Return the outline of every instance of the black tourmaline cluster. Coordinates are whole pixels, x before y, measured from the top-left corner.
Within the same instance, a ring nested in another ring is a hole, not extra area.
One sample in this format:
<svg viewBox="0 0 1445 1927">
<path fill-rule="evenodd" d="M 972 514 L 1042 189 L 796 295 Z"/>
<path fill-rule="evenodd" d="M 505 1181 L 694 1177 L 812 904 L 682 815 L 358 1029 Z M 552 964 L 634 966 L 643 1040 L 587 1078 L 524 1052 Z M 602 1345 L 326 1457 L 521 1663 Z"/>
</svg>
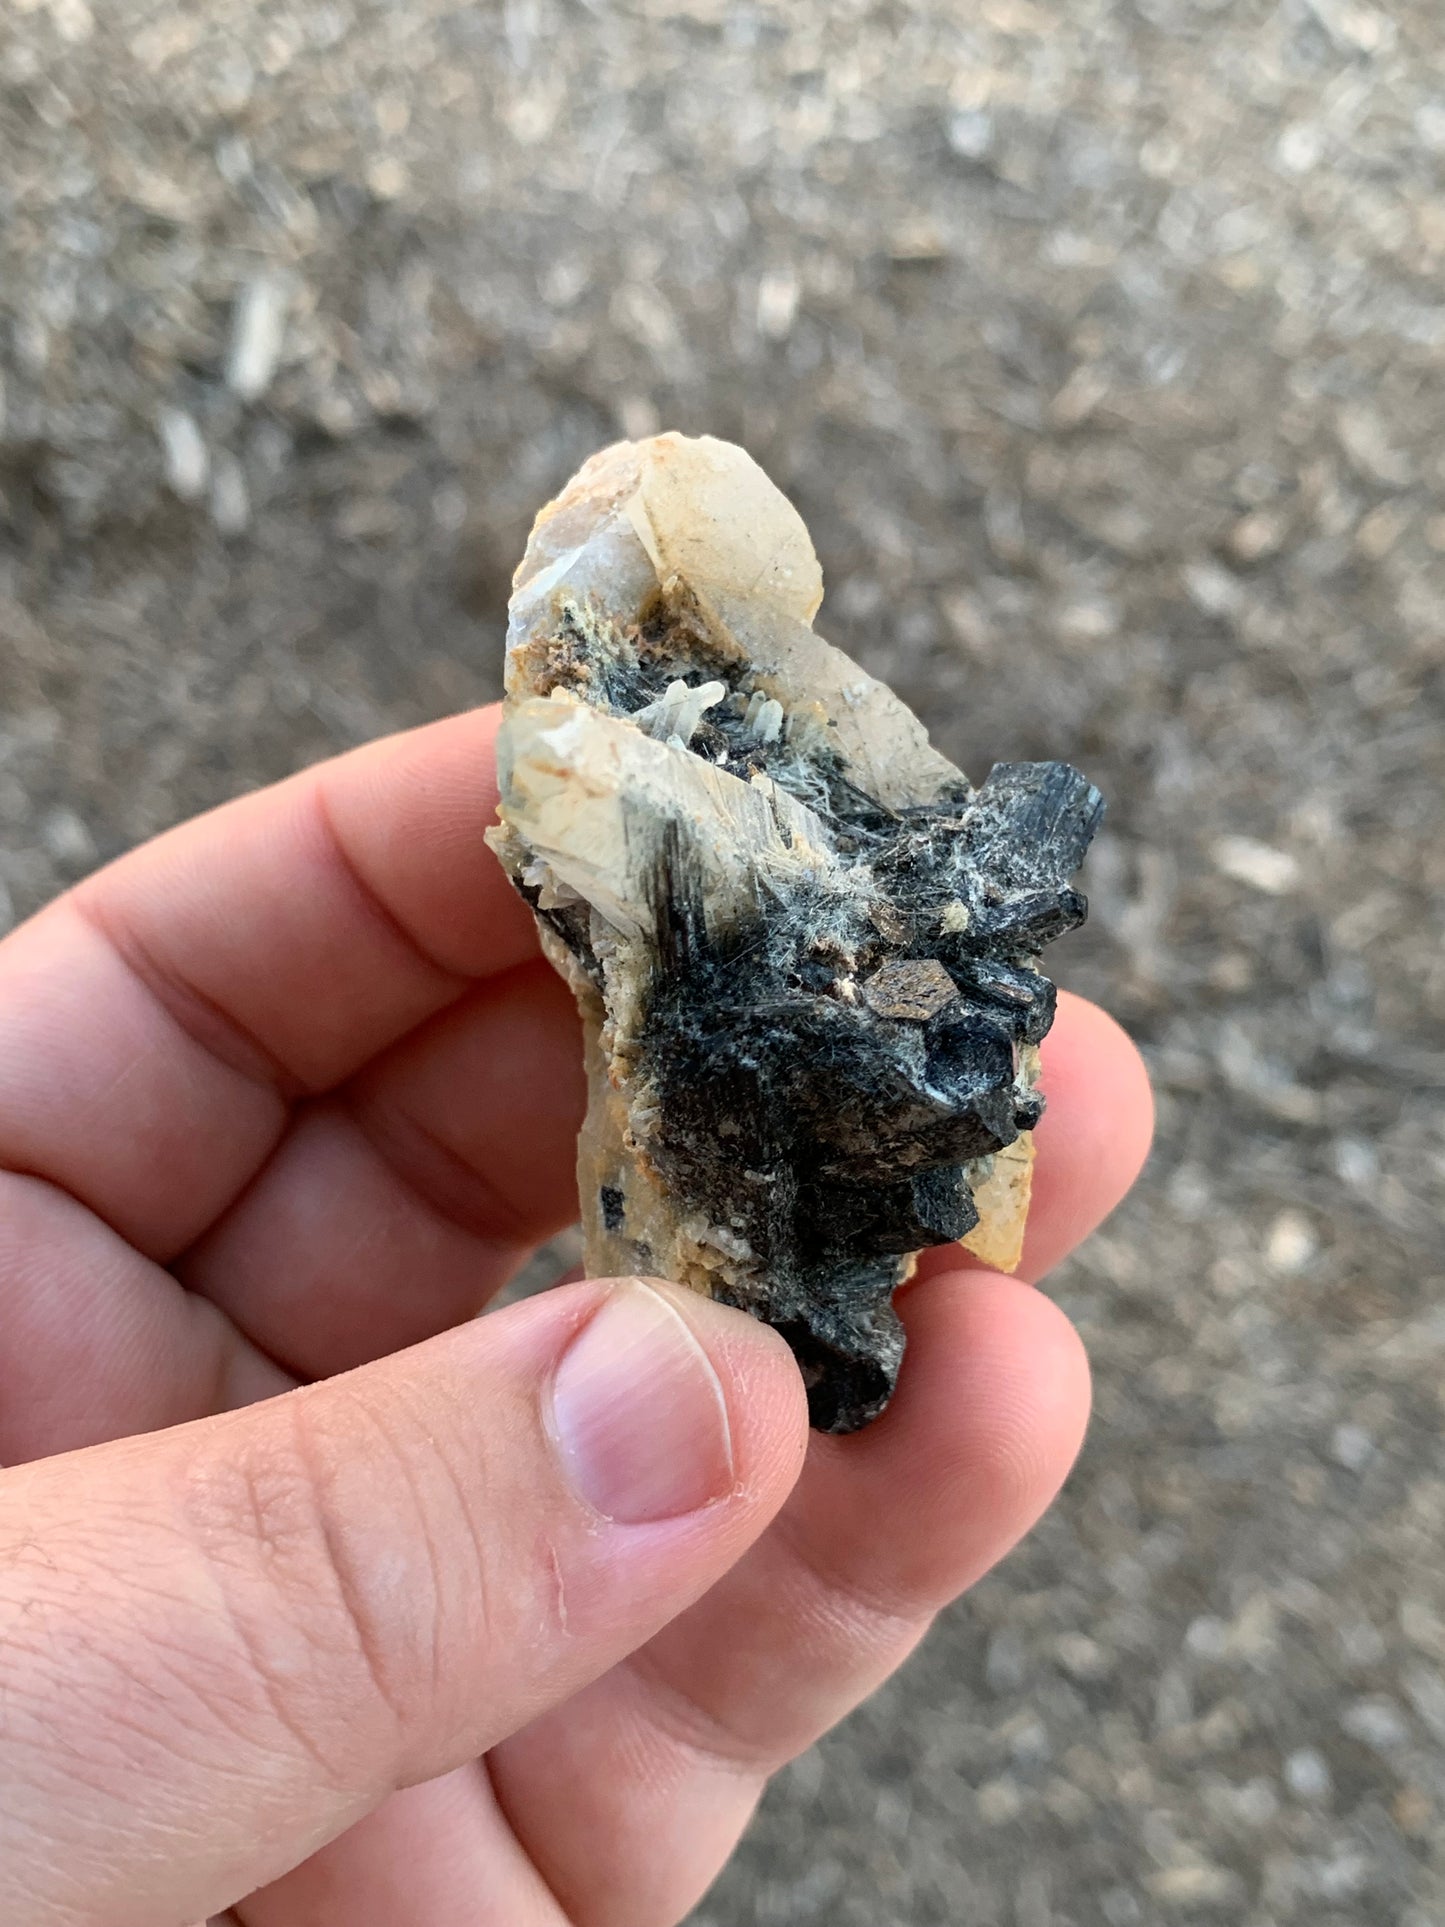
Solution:
<svg viewBox="0 0 1445 1927">
<path fill-rule="evenodd" d="M 1034 968 L 1041 946 L 1084 920 L 1086 902 L 1070 883 L 1103 812 L 1100 794 L 1067 764 L 999 764 L 976 792 L 897 813 L 843 785 L 834 790 L 833 828 L 878 886 L 846 919 L 834 893 L 773 905 L 719 942 L 708 940 L 699 880 L 677 844 L 658 852 L 656 969 L 639 1042 L 664 1128 L 651 1152 L 669 1186 L 745 1237 L 769 1283 L 767 1318 L 789 1341 L 805 1373 L 813 1425 L 835 1433 L 859 1429 L 888 1402 L 902 1357 L 902 1331 L 890 1301 L 907 1253 L 964 1237 L 978 1222 L 968 1172 L 1038 1122 L 1043 1100 L 1020 1076 L 1020 1050 L 1041 1041 L 1054 1017 L 1055 987 Z"/>
</svg>

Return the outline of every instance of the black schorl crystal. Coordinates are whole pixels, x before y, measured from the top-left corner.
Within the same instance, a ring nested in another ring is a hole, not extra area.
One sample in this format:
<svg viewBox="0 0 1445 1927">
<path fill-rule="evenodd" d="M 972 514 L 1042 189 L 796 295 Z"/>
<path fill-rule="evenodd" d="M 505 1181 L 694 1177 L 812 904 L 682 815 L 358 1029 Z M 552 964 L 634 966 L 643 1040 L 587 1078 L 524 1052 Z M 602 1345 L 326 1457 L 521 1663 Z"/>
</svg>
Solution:
<svg viewBox="0 0 1445 1927">
<path fill-rule="evenodd" d="M 919 1248 L 963 1239 L 989 1263 L 1016 1263 L 1028 1197 L 1029 1137 L 1042 1111 L 1036 1048 L 1053 1021 L 1055 988 L 1037 969 L 1041 947 L 1084 920 L 1086 902 L 1071 882 L 1104 810 L 1097 790 L 1064 763 L 998 764 L 978 789 L 933 750 L 913 716 L 806 626 L 819 592 L 811 548 L 795 514 L 738 449 L 663 437 L 599 455 L 538 523 L 513 603 L 499 852 L 538 917 L 549 953 L 575 987 L 588 1031 L 592 1100 L 578 1158 L 590 1271 L 655 1270 L 764 1318 L 788 1339 L 805 1375 L 813 1425 L 831 1432 L 855 1431 L 883 1410 L 897 1380 L 904 1338 L 890 1298 Z"/>
<path fill-rule="evenodd" d="M 770 1283 L 766 1318 L 789 1339 L 808 1379 L 811 1421 L 824 1431 L 853 1431 L 879 1412 L 893 1389 L 904 1340 L 890 1301 L 906 1253 L 962 1238 L 978 1221 L 965 1168 L 998 1152 L 1038 1122 L 1043 1100 L 1019 1082 L 1020 1046 L 1038 1044 L 1053 1020 L 1055 987 L 1031 967 L 1040 943 L 1083 921 L 1085 900 L 1068 884 L 1103 813 L 1099 793 L 1065 764 L 999 765 L 973 797 L 879 819 L 860 835 L 856 863 L 867 863 L 887 894 L 844 924 L 836 899 L 776 903 L 717 942 L 707 937 L 699 878 L 676 843 L 658 855 L 656 969 L 638 1036 L 641 1066 L 666 1125 L 651 1153 L 668 1186 L 745 1239 Z M 962 904 L 964 929 L 940 934 L 943 909 Z M 869 990 L 891 978 L 901 986 L 890 1003 Z M 846 955 L 853 969 L 841 980 L 834 961 Z M 857 1000 L 839 994 L 839 984 L 858 983 Z"/>
</svg>

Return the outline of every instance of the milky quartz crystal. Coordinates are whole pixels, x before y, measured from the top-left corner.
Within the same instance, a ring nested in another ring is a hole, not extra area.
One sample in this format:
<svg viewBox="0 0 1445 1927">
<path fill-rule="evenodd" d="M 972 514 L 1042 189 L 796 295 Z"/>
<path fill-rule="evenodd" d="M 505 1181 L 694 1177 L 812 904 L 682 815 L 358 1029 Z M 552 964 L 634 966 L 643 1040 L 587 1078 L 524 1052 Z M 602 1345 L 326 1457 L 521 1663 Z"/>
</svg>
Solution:
<svg viewBox="0 0 1445 1927">
<path fill-rule="evenodd" d="M 590 1275 L 657 1274 L 758 1315 L 784 1334 L 800 1362 L 816 1427 L 850 1432 L 880 1413 L 896 1384 L 904 1337 L 890 1298 L 921 1248 L 959 1239 L 978 1260 L 1009 1271 L 1018 1264 L 1029 1198 L 1040 1045 L 1053 1017 L 1055 989 L 1036 967 L 1042 946 L 1084 919 L 1086 903 L 1070 882 L 1103 810 L 1098 792 L 1066 764 L 997 764 L 979 789 L 930 745 L 922 725 L 890 691 L 811 630 L 823 592 L 819 566 L 800 516 L 744 451 L 722 441 L 667 435 L 602 450 L 538 516 L 510 600 L 497 855 L 536 915 L 546 953 L 574 990 L 583 1016 L 590 1098 L 577 1167 Z"/>
</svg>

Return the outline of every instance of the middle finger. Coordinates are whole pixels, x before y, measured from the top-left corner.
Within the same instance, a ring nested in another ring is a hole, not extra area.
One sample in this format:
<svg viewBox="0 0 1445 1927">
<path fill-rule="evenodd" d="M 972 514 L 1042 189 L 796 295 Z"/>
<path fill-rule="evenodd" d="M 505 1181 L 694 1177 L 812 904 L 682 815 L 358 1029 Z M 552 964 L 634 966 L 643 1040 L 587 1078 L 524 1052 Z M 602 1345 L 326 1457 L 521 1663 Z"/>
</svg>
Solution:
<svg viewBox="0 0 1445 1927">
<path fill-rule="evenodd" d="M 515 1270 L 527 1251 L 576 1217 L 575 1144 L 585 1099 L 578 1025 L 570 994 L 548 966 L 536 960 L 488 982 L 392 1048 L 348 1086 L 300 1111 L 290 1132 L 243 1196 L 175 1267 L 184 1285 L 216 1303 L 255 1344 L 302 1378 L 330 1375 L 423 1339 L 476 1313 Z"/>
</svg>

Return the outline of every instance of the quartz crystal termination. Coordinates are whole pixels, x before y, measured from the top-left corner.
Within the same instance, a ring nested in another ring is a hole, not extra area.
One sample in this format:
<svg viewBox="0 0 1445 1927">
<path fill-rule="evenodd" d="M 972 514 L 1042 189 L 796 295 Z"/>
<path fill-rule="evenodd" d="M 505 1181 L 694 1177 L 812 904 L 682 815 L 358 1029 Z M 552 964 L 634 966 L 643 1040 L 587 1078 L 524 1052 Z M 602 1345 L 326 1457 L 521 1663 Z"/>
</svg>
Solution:
<svg viewBox="0 0 1445 1927">
<path fill-rule="evenodd" d="M 659 1274 L 756 1314 L 788 1339 L 806 1378 L 813 1425 L 852 1432 L 882 1411 L 896 1383 L 904 1337 L 890 1298 L 922 1247 L 954 1240 L 1004 1270 L 1017 1266 L 1028 1205 L 1040 1042 L 1053 1019 L 1055 988 L 1037 969 L 1042 946 L 1083 920 L 1087 905 L 1071 881 L 1104 809 L 1097 790 L 1063 763 L 997 764 L 979 789 L 930 745 L 921 724 L 892 693 L 812 632 L 822 576 L 801 518 L 745 452 L 725 442 L 668 435 L 602 450 L 539 515 L 513 583 L 500 754 L 502 803 L 492 846 L 537 917 L 546 954 L 574 989 L 583 1016 L 590 1092 L 578 1167 L 589 1274 Z"/>
</svg>

